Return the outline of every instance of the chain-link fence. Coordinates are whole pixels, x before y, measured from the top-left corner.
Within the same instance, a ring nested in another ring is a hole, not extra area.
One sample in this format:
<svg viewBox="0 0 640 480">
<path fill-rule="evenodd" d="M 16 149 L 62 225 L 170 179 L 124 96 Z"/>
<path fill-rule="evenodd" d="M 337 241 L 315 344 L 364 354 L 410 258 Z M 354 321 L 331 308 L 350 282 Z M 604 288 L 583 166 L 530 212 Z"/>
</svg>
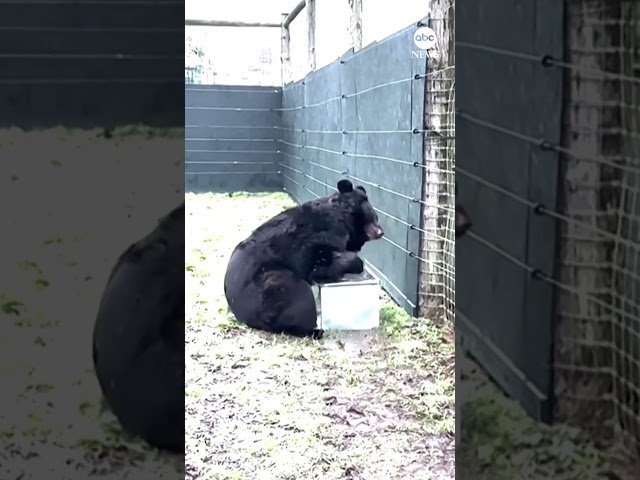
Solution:
<svg viewBox="0 0 640 480">
<path fill-rule="evenodd" d="M 429 61 L 432 69 L 425 82 L 424 115 L 424 143 L 422 192 L 421 197 L 423 202 L 420 256 L 421 260 L 418 303 L 423 314 L 434 308 L 441 311 L 437 314 L 453 324 L 455 316 L 455 232 L 454 228 L 455 200 L 455 54 L 454 42 L 455 38 L 454 23 L 455 11 L 453 2 L 432 12 L 433 16 L 426 24 L 435 32 L 439 42 L 439 48 Z"/>
</svg>

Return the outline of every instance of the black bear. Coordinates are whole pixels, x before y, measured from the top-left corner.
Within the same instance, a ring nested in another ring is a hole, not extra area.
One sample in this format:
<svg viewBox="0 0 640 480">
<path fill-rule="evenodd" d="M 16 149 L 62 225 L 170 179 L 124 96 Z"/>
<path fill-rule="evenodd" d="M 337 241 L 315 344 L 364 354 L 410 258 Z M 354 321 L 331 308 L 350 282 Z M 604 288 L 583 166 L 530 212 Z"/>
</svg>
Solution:
<svg viewBox="0 0 640 480">
<path fill-rule="evenodd" d="M 121 255 L 111 273 L 102 296 L 93 333 L 93 362 L 98 381 L 108 405 L 127 433 L 139 436 L 155 447 L 175 452 L 184 452 L 184 382 L 185 378 L 184 315 L 185 293 L 184 288 L 185 208 L 183 204 L 162 219 L 152 232 L 131 246 Z"/>
<path fill-rule="evenodd" d="M 467 213 L 465 208 L 456 199 L 455 206 L 455 238 L 462 237 L 472 225 L 470 218 Z M 457 183 L 455 189 L 455 193 L 457 198 Z"/>
<path fill-rule="evenodd" d="M 295 336 L 321 338 L 323 332 L 317 329 L 317 315 L 315 301 L 311 287 L 312 282 L 337 280 L 346 273 L 362 273 L 364 266 L 357 253 L 367 241 L 379 239 L 384 235 L 376 213 L 369 201 L 365 189 L 360 186 L 354 188 L 350 180 L 340 180 L 337 185 L 338 192 L 330 196 L 317 199 L 289 209 L 275 216 L 253 231 L 249 237 L 236 246 L 229 261 L 224 281 L 225 295 L 231 311 L 239 321 L 253 328 L 273 333 L 283 333 Z"/>
</svg>

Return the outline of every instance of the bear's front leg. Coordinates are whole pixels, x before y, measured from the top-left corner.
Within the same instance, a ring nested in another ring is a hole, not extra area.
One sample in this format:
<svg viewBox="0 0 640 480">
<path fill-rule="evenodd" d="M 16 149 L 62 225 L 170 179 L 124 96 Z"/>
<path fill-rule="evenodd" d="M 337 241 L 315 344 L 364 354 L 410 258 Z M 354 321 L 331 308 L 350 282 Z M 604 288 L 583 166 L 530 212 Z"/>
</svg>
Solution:
<svg viewBox="0 0 640 480">
<path fill-rule="evenodd" d="M 313 282 L 320 283 L 327 283 L 339 281 L 345 274 L 361 274 L 364 270 L 364 261 L 354 252 L 334 252 L 331 263 L 327 265 L 318 265 L 312 272 L 310 277 Z"/>
<path fill-rule="evenodd" d="M 327 267 L 333 264 L 335 255 L 345 252 L 348 236 L 347 234 L 336 235 L 330 232 L 321 232 L 315 234 L 304 243 L 300 250 L 291 252 L 289 259 L 290 268 L 300 277 L 306 279 L 310 284 L 312 272 L 320 267 Z"/>
</svg>

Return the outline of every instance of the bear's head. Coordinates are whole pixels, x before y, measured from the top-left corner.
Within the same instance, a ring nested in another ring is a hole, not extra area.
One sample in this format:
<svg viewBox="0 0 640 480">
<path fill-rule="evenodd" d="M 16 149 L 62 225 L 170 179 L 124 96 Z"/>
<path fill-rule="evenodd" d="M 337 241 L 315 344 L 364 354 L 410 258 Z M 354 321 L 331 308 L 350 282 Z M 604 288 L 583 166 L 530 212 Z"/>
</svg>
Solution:
<svg viewBox="0 0 640 480">
<path fill-rule="evenodd" d="M 470 218 L 465 209 L 456 199 L 455 206 L 455 238 L 461 237 L 471 228 L 472 224 Z M 455 187 L 455 193 L 457 197 L 457 184 Z"/>
<path fill-rule="evenodd" d="M 353 229 L 346 247 L 348 251 L 359 252 L 366 242 L 379 239 L 384 235 L 384 231 L 378 222 L 378 215 L 369 201 L 366 190 L 361 186 L 354 187 L 351 181 L 344 179 L 337 182 L 338 193 L 334 196 L 334 200 L 347 208 L 351 218 Z"/>
</svg>

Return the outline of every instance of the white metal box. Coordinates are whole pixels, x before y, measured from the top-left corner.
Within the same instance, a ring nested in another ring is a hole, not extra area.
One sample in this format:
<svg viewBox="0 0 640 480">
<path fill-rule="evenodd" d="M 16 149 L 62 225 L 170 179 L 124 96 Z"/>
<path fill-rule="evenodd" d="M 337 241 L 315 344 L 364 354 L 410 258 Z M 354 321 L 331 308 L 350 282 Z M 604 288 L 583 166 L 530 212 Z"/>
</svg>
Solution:
<svg viewBox="0 0 640 480">
<path fill-rule="evenodd" d="M 367 330 L 377 328 L 379 324 L 380 296 L 380 281 L 365 270 L 362 274 L 347 274 L 339 282 L 320 284 L 314 287 L 318 312 L 318 328 L 324 330 Z"/>
</svg>

